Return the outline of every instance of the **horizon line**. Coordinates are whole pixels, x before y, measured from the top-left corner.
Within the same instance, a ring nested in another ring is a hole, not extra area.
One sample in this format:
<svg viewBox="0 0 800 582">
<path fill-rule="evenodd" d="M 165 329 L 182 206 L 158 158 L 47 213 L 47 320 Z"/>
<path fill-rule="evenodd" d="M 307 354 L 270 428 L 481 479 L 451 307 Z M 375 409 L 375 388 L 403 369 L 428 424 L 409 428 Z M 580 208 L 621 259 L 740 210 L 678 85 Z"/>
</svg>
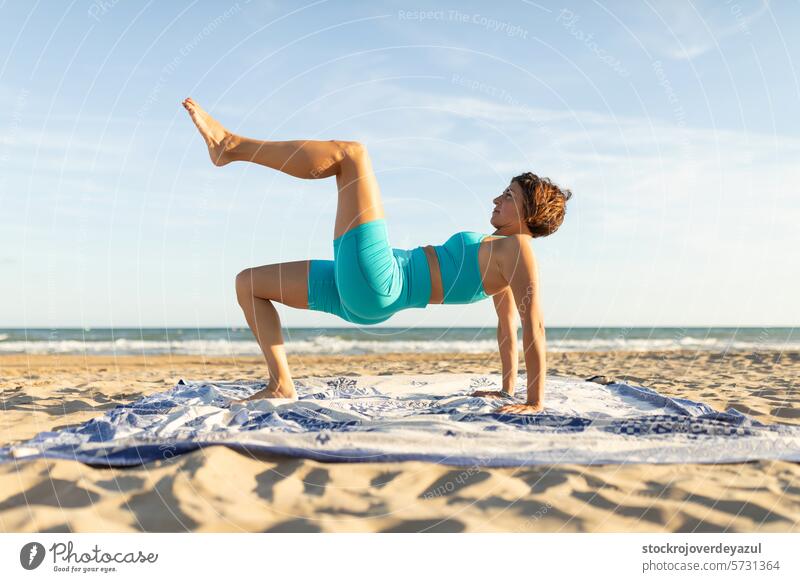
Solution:
<svg viewBox="0 0 800 582">
<path fill-rule="evenodd" d="M 710 325 L 654 325 L 549 325 L 544 327 L 549 329 L 615 328 L 644 329 L 657 327 L 662 328 L 688 329 L 718 328 L 753 329 L 758 328 L 776 328 L 789 329 L 800 328 L 800 325 L 722 325 L 718 324 Z M 108 329 L 235 329 L 250 329 L 246 326 L 220 326 L 216 325 L 204 326 L 193 325 L 189 326 L 174 325 L 166 326 L 141 326 L 119 325 L 117 326 L 64 326 L 58 327 L 50 326 L 0 327 L 0 330 L 43 330 L 66 329 L 85 330 Z M 321 326 L 281 326 L 281 329 L 416 329 L 462 329 L 493 328 L 495 324 L 490 325 L 456 326 Z M 521 324 L 517 329 L 522 329 Z"/>
</svg>

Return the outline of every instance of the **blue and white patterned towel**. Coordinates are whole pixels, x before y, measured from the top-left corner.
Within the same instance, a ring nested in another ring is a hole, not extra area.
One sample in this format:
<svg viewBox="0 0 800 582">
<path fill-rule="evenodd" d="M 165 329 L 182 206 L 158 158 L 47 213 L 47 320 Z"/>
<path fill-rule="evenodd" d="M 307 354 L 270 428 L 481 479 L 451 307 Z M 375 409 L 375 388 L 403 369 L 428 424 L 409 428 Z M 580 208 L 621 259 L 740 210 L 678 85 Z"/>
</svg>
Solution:
<svg viewBox="0 0 800 582">
<path fill-rule="evenodd" d="M 42 458 L 72 459 L 98 466 L 131 466 L 168 458 L 206 446 L 225 445 L 255 457 L 259 452 L 328 461 L 362 462 L 420 460 L 462 466 L 518 466 L 559 463 L 589 464 L 642 463 L 717 463 L 769 459 L 800 461 L 800 426 L 761 423 L 732 409 L 719 413 L 703 403 L 663 396 L 648 388 L 617 382 L 603 384 L 574 377 L 547 376 L 544 411 L 536 415 L 499 414 L 494 410 L 512 400 L 469 397 L 474 390 L 500 388 L 500 374 L 435 374 L 421 375 L 326 377 L 295 380 L 300 398 L 230 403 L 264 388 L 264 383 L 238 382 L 181 381 L 173 388 L 117 407 L 83 425 L 54 432 L 42 432 L 26 443 L 0 448 L 0 462 Z M 518 379 L 518 398 L 524 398 L 525 374 Z"/>
</svg>

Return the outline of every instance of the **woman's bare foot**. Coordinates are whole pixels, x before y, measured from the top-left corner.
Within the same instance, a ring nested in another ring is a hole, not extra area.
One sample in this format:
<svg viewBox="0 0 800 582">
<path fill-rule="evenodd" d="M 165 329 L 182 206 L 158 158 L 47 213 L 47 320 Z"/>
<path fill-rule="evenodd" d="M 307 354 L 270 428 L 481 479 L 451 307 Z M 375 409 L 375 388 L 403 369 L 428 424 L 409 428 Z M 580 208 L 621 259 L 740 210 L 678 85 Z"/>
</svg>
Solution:
<svg viewBox="0 0 800 582">
<path fill-rule="evenodd" d="M 218 166 L 222 166 L 234 160 L 229 153 L 232 146 L 233 135 L 196 103 L 193 99 L 189 97 L 182 102 L 183 106 L 187 109 L 193 121 L 207 145 L 212 162 Z"/>
<path fill-rule="evenodd" d="M 238 403 L 243 403 L 248 401 L 257 400 L 268 398 L 297 398 L 297 393 L 294 387 L 293 383 L 278 383 L 271 379 L 268 385 L 265 389 L 255 393 L 245 399 L 232 401 Z"/>
</svg>

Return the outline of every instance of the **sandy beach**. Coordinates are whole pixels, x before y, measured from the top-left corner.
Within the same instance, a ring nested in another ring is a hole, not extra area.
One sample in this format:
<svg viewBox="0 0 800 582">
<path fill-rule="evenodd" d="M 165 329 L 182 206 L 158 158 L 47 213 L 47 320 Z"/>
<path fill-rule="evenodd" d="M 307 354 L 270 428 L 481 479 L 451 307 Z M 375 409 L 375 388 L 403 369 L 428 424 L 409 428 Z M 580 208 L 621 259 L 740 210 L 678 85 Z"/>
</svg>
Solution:
<svg viewBox="0 0 800 582">
<path fill-rule="evenodd" d="M 99 470 L 73 461 L 40 460 L 0 465 L 0 532 L 258 532 L 262 531 L 607 532 L 794 532 L 800 529 L 800 467 L 797 463 L 773 461 L 711 465 L 565 465 L 499 469 L 461 468 L 420 462 L 344 464 L 282 458 L 257 458 L 217 446 L 136 468 Z M 149 356 L 0 355 L 0 441 L 4 444 L 28 439 L 41 432 L 80 424 L 116 406 L 174 386 L 180 378 L 220 380 L 263 379 L 267 371 L 261 358 L 182 356 Z M 763 422 L 800 423 L 797 381 L 800 376 L 800 352 L 747 352 L 667 351 L 663 352 L 561 352 L 548 354 L 548 374 L 584 377 L 603 375 L 644 385 L 668 395 L 702 401 L 723 412 L 730 406 Z M 310 376 L 448 372 L 499 373 L 500 365 L 497 354 L 386 354 L 361 356 L 288 356 L 296 379 Z"/>
</svg>

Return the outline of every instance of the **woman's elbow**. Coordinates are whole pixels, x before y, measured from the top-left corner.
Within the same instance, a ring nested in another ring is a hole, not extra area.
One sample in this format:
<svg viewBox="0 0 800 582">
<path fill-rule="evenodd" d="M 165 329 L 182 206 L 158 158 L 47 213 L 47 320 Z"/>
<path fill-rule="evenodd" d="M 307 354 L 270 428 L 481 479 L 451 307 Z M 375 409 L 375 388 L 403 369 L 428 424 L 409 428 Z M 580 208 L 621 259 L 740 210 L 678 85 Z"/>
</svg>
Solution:
<svg viewBox="0 0 800 582">
<path fill-rule="evenodd" d="M 518 328 L 517 321 L 513 318 L 500 318 L 498 321 L 498 333 L 506 335 L 516 335 Z"/>
<path fill-rule="evenodd" d="M 528 333 L 532 334 L 538 337 L 545 337 L 545 329 L 544 322 L 540 319 L 530 319 L 526 318 L 524 325 L 524 331 Z"/>
</svg>

